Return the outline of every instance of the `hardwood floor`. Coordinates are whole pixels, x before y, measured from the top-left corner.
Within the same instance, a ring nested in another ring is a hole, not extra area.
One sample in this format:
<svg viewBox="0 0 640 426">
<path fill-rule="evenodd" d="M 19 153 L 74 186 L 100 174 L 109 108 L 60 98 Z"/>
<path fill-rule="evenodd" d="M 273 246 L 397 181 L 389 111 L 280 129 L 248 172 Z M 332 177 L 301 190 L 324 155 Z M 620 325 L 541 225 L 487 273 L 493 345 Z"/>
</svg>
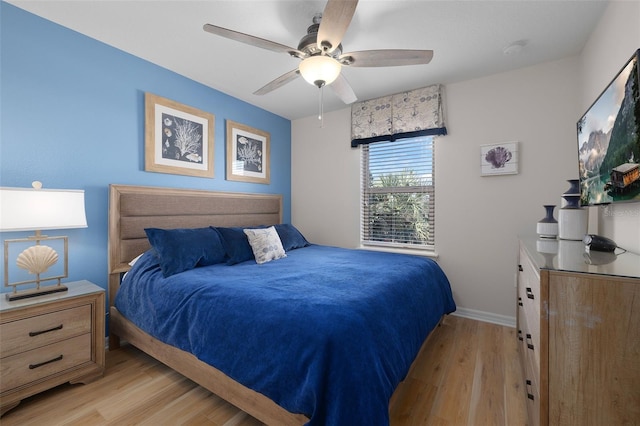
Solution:
<svg viewBox="0 0 640 426">
<path fill-rule="evenodd" d="M 399 386 L 390 403 L 391 426 L 424 425 L 526 425 L 525 397 L 514 329 L 449 315 L 434 332 L 418 357 L 405 381 Z M 131 346 L 125 346 L 120 349 L 107 353 L 107 368 L 104 378 L 86 385 L 63 385 L 25 400 L 19 405 L 0 419 L 2 426 L 22 425 L 200 425 L 257 426 L 261 423 Z"/>
</svg>

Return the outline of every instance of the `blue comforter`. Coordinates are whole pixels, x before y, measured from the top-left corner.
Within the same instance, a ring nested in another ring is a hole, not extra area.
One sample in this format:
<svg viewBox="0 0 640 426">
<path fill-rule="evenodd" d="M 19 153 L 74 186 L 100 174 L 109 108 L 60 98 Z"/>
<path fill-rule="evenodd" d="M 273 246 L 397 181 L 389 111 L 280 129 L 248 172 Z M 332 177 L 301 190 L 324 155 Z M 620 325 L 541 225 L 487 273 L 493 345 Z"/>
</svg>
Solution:
<svg viewBox="0 0 640 426">
<path fill-rule="evenodd" d="M 447 278 L 435 262 L 423 257 L 312 245 L 286 253 L 288 257 L 259 265 L 250 261 L 231 266 L 220 264 L 196 268 L 164 279 L 155 256 L 148 251 L 126 275 L 115 301 L 117 309 L 140 328 L 162 341 L 191 353 L 244 385 L 265 395 L 289 411 L 307 415 L 310 419 L 309 425 L 389 425 L 388 403 L 391 395 L 407 373 L 423 342 L 442 316 L 456 310 Z"/>
</svg>

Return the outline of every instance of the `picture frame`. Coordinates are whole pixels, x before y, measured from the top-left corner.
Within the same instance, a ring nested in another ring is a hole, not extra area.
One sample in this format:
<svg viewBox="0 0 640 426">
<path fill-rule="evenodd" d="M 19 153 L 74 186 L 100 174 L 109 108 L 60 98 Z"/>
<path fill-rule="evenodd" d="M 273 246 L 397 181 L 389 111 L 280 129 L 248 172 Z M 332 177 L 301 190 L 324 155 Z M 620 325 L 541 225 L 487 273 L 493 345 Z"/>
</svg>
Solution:
<svg viewBox="0 0 640 426">
<path fill-rule="evenodd" d="M 519 155 L 518 156 L 519 144 L 516 140 L 509 142 L 481 145 L 480 154 L 480 168 L 481 176 L 509 175 L 518 173 Z"/>
<path fill-rule="evenodd" d="M 145 171 L 210 178 L 214 178 L 214 135 L 215 115 L 151 93 L 145 93 Z"/>
<path fill-rule="evenodd" d="M 226 126 L 227 150 L 226 155 L 227 159 L 226 164 L 226 180 L 235 181 L 248 182 L 266 184 L 270 184 L 270 136 L 268 132 L 253 128 L 246 125 L 229 120 L 226 120 Z"/>
</svg>

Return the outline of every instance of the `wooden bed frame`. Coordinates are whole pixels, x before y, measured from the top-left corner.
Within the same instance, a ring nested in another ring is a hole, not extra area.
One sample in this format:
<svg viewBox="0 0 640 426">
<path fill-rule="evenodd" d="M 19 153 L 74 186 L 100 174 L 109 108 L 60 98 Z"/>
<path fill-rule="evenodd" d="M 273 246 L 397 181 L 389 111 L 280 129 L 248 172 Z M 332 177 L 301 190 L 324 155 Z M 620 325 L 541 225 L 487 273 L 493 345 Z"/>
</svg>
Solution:
<svg viewBox="0 0 640 426">
<path fill-rule="evenodd" d="M 174 228 L 190 228 L 212 226 L 252 226 L 282 223 L 282 195 L 210 192 L 210 191 L 122 185 L 110 185 L 109 216 L 109 304 L 110 308 L 109 329 L 109 350 L 118 349 L 121 338 L 259 420 L 270 425 L 301 425 L 310 421 L 306 416 L 289 412 L 267 397 L 244 386 L 230 378 L 219 370 L 197 359 L 194 355 L 164 343 L 147 334 L 121 315 L 115 307 L 114 302 L 123 275 L 130 267 L 128 263 L 150 247 L 143 228 L 152 227 L 169 229 Z M 421 352 L 427 343 L 427 338 L 422 347 Z"/>
<path fill-rule="evenodd" d="M 121 315 L 113 304 L 119 288 L 122 274 L 130 268 L 128 262 L 150 247 L 143 228 L 149 227 L 170 228 L 190 228 L 212 226 L 251 226 L 282 223 L 282 195 L 225 193 L 196 190 L 120 185 L 110 185 L 109 214 L 109 304 L 110 308 L 109 329 L 109 350 L 118 349 L 121 338 L 266 424 L 299 425 L 306 423 L 309 419 L 302 415 L 290 413 L 265 396 L 248 388 L 233 380 L 217 369 L 197 359 L 194 355 L 164 343 L 147 334 Z"/>
</svg>

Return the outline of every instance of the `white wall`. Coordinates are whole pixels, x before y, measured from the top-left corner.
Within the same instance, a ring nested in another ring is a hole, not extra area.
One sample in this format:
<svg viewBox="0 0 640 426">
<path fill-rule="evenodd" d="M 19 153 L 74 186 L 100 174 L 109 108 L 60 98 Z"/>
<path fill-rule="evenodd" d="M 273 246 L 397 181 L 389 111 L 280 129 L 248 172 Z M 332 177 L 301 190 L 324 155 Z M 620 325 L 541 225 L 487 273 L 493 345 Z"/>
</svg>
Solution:
<svg viewBox="0 0 640 426">
<path fill-rule="evenodd" d="M 291 215 L 293 224 L 300 229 L 309 241 L 320 244 L 352 248 L 359 246 L 359 215 L 360 161 L 359 150 L 350 148 L 351 116 L 349 108 L 334 112 L 324 114 L 324 126 L 320 128 L 317 116 L 292 121 L 292 147 L 291 174 L 292 204 Z"/>
<path fill-rule="evenodd" d="M 438 261 L 449 277 L 459 307 L 511 318 L 515 315 L 515 279 L 517 252 L 517 234 L 535 232 L 535 223 L 544 216 L 543 204 L 560 204 L 560 195 L 570 187 L 565 180 L 577 177 L 577 161 L 575 157 L 575 125 L 577 113 L 577 57 L 493 76 L 446 86 L 446 122 L 449 134 L 436 141 L 436 248 L 439 255 Z M 349 247 L 359 246 L 359 150 L 350 148 L 350 108 L 325 115 L 325 128 L 319 129 L 315 116 L 292 122 L 292 216 L 294 224 L 313 242 Z M 521 171 L 517 176 L 480 177 L 480 144 L 519 140 L 521 152 Z"/>
<path fill-rule="evenodd" d="M 451 280 L 457 302 L 461 307 L 508 316 L 515 316 L 515 276 L 517 268 L 517 234 L 535 234 L 535 223 L 544 217 L 543 204 L 560 205 L 562 193 L 569 189 L 568 179 L 576 179 L 578 173 L 575 136 L 577 81 L 577 57 L 483 78 L 446 86 L 448 135 L 437 142 L 437 230 L 436 239 L 441 257 L 439 262 Z M 518 175 L 479 177 L 480 145 L 518 140 L 520 169 Z"/>
<path fill-rule="evenodd" d="M 458 306 L 469 313 L 492 314 L 497 321 L 510 322 L 515 315 L 515 281 L 518 234 L 534 234 L 536 222 L 544 216 L 543 204 L 561 205 L 561 194 L 570 188 L 566 180 L 577 178 L 577 168 L 575 123 L 638 45 L 638 22 L 640 2 L 612 2 L 592 36 L 582 55 L 480 79 L 451 84 L 445 87 L 447 136 L 440 138 L 436 146 L 436 234 L 438 261 L 450 279 Z M 312 242 L 347 247 L 359 247 L 359 150 L 350 148 L 350 108 L 324 115 L 324 128 L 320 128 L 314 116 L 292 122 L 292 221 Z M 484 177 L 479 176 L 480 145 L 508 141 L 520 141 L 520 174 L 510 176 Z M 615 215 L 594 221 L 622 246 L 631 248 L 639 245 L 640 214 L 625 212 L 637 203 L 624 205 Z M 631 38 L 625 47 L 611 47 L 616 42 L 629 31 Z"/>
<path fill-rule="evenodd" d="M 610 3 L 598 25 L 591 35 L 581 55 L 581 68 L 582 72 L 580 108 L 583 113 L 599 95 L 636 49 L 640 48 L 640 1 L 615 1 Z M 591 232 L 602 234 L 615 240 L 618 245 L 636 253 L 640 254 L 640 202 L 613 205 L 608 207 L 590 207 L 590 222 L 592 226 Z"/>
</svg>

